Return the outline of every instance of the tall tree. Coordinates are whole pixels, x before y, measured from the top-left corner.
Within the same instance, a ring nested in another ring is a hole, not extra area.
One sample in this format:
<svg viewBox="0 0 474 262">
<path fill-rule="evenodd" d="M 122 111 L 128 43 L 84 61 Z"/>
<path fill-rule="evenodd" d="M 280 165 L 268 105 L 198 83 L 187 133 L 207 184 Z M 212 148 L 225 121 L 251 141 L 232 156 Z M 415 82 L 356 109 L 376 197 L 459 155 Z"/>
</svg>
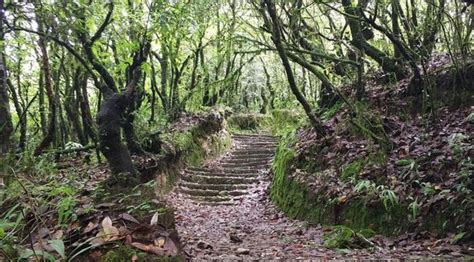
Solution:
<svg viewBox="0 0 474 262">
<path fill-rule="evenodd" d="M 48 123 L 47 130 L 42 140 L 39 145 L 35 149 L 34 154 L 37 155 L 41 154 L 45 149 L 53 143 L 55 138 L 57 126 L 57 108 L 56 97 L 53 86 L 52 74 L 51 71 L 46 37 L 44 35 L 44 20 L 40 18 L 40 6 L 36 2 L 35 9 L 36 21 L 38 25 L 38 32 L 43 34 L 39 36 L 38 45 L 40 50 L 41 68 L 43 72 L 44 87 L 46 91 L 46 95 L 48 99 L 49 110 L 48 119 Z"/>
<path fill-rule="evenodd" d="M 281 39 L 281 30 L 280 22 L 277 16 L 276 11 L 275 4 L 270 0 L 264 0 L 263 3 L 266 10 L 260 9 L 265 21 L 267 22 L 267 26 L 271 28 L 272 36 L 272 40 L 276 48 L 281 60 L 287 76 L 290 89 L 298 101 L 302 106 L 312 125 L 321 136 L 326 136 L 326 131 L 310 105 L 297 86 L 292 67 L 291 66 L 286 52 Z M 271 18 L 269 20 L 268 16 Z M 267 17 L 266 11 L 268 15 Z"/>
<path fill-rule="evenodd" d="M 7 70 L 5 60 L 4 48 L 5 48 L 4 42 L 5 38 L 4 23 L 3 25 L 5 11 L 4 6 L 4 0 L 0 0 L 0 156 L 8 152 L 10 148 L 11 144 L 11 135 L 13 131 L 13 126 L 10 112 L 10 108 L 8 92 L 7 77 Z"/>
</svg>

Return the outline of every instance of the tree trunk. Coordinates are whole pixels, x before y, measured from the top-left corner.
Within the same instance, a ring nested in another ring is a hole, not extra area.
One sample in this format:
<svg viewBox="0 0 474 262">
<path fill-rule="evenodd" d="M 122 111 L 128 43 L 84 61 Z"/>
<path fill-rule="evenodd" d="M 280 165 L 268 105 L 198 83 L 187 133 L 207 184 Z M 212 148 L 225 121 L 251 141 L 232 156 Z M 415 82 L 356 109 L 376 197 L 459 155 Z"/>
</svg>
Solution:
<svg viewBox="0 0 474 262">
<path fill-rule="evenodd" d="M 423 38 L 421 46 L 423 47 L 425 56 L 428 57 L 430 56 L 435 46 L 436 42 L 436 36 L 439 31 L 443 18 L 445 10 L 444 11 L 445 5 L 445 0 L 440 0 L 438 5 L 436 5 L 435 1 L 431 0 L 428 4 L 429 10 L 427 11 L 428 13 L 424 22 L 425 26 L 425 29 L 423 33 Z"/>
<path fill-rule="evenodd" d="M 0 156 L 6 153 L 10 150 L 11 142 L 11 135 L 13 131 L 13 126 L 11 118 L 10 111 L 9 99 L 7 89 L 7 73 L 6 64 L 4 60 L 4 38 L 3 23 L 4 5 L 4 1 L 0 0 L 0 64 Z"/>
<path fill-rule="evenodd" d="M 130 98 L 134 101 L 129 102 L 127 108 L 122 126 L 124 133 L 125 140 L 127 145 L 128 149 L 132 154 L 141 155 L 145 154 L 145 150 L 141 146 L 138 140 L 135 130 L 134 124 L 135 116 L 134 112 L 138 109 L 139 99 L 140 101 L 142 96 L 138 90 L 132 98 Z"/>
<path fill-rule="evenodd" d="M 295 96 L 298 101 L 302 106 L 312 125 L 318 133 L 322 136 L 326 136 L 326 131 L 320 121 L 316 116 L 311 107 L 300 91 L 297 87 L 293 72 L 290 64 L 285 50 L 281 41 L 281 37 L 279 21 L 277 17 L 275 7 L 271 0 L 264 0 L 269 14 L 272 21 L 272 40 L 274 43 L 281 60 L 286 73 L 290 88 L 292 92 Z"/>
<path fill-rule="evenodd" d="M 353 5 L 352 0 L 342 0 L 342 4 L 346 13 L 347 13 L 346 20 L 351 30 L 352 40 L 352 44 L 370 57 L 378 63 L 382 68 L 384 72 L 389 73 L 394 73 L 397 79 L 402 79 L 407 76 L 404 68 L 396 64 L 395 60 L 390 57 L 375 47 L 369 44 L 365 38 L 361 28 L 361 14 L 358 12 L 361 12 L 359 4 L 355 8 Z"/>
<path fill-rule="evenodd" d="M 20 98 L 19 98 L 14 86 L 10 79 L 7 79 L 7 83 L 9 87 L 11 96 L 12 97 L 12 101 L 14 105 L 16 113 L 19 119 L 18 120 L 18 124 L 20 128 L 20 136 L 18 144 L 18 148 L 22 151 L 23 151 L 25 147 L 27 127 L 26 124 L 26 113 L 25 115 L 23 114 L 24 110 L 24 106 L 20 103 Z M 21 83 L 19 81 L 19 73 L 17 76 L 17 83 Z"/>
<path fill-rule="evenodd" d="M 22 153 L 25 149 L 27 137 L 27 114 L 26 110 L 27 106 L 25 100 L 22 99 L 21 83 L 22 59 L 18 59 L 17 65 L 16 76 L 16 91 L 14 86 L 8 78 L 8 84 L 10 85 L 11 93 L 18 117 L 18 124 L 20 128 L 20 135 L 18 143 L 18 147 Z M 26 98 L 28 98 L 28 92 L 25 92 Z"/>
<path fill-rule="evenodd" d="M 399 17 L 399 13 L 398 6 L 397 4 L 398 0 L 391 0 L 391 7 L 392 11 L 391 13 L 392 31 L 394 36 L 398 39 L 400 39 L 401 33 L 399 22 L 398 23 Z M 393 47 L 395 59 L 400 60 L 402 57 L 398 47 L 394 44 L 393 43 Z"/>
<path fill-rule="evenodd" d="M 268 90 L 270 98 L 269 96 L 269 98 L 265 96 L 265 91 L 263 87 L 262 90 L 262 97 L 263 103 L 261 111 L 261 113 L 266 113 L 268 105 L 272 111 L 274 108 L 274 91 L 271 84 L 271 80 L 269 72 L 264 63 L 263 59 L 261 59 L 261 61 L 264 71 L 266 78 L 266 84 L 265 86 Z"/>
<path fill-rule="evenodd" d="M 79 116 L 79 107 L 80 109 L 78 98 L 76 94 L 78 89 L 80 89 L 80 85 L 81 71 L 77 68 L 73 77 L 72 86 L 70 82 L 70 77 L 68 73 L 64 72 L 65 76 L 66 88 L 66 97 L 64 101 L 64 107 L 77 139 L 83 145 L 87 145 L 87 140 L 82 127 Z"/>
<path fill-rule="evenodd" d="M 122 142 L 121 135 L 121 120 L 127 106 L 127 103 L 124 96 L 113 93 L 110 90 L 110 94 L 104 95 L 104 99 L 99 112 L 97 114 L 97 122 L 99 130 L 100 145 L 100 149 L 106 158 L 113 174 L 127 173 L 132 175 L 139 174 L 133 163 L 127 148 Z"/>
<path fill-rule="evenodd" d="M 79 105 L 81 113 L 82 126 L 84 127 L 84 135 L 87 143 L 88 138 L 91 138 L 94 142 L 98 142 L 97 134 L 95 126 L 91 112 L 87 89 L 87 80 L 88 78 L 86 73 L 80 77 L 78 89 L 76 89 L 76 93 L 79 101 Z"/>
<path fill-rule="evenodd" d="M 45 136 L 47 132 L 47 122 L 46 115 L 45 102 L 44 81 L 44 75 L 43 70 L 40 70 L 39 74 L 38 85 L 38 105 L 40 117 L 40 123 L 41 127 L 42 135 Z"/>
<path fill-rule="evenodd" d="M 49 102 L 49 107 L 48 126 L 47 131 L 40 144 L 36 147 L 34 151 L 34 155 L 39 155 L 48 147 L 54 142 L 56 129 L 56 117 L 57 111 L 56 98 L 53 90 L 52 79 L 47 48 L 46 42 L 46 38 L 44 36 L 40 36 L 38 41 L 38 45 L 40 49 L 41 55 L 41 65 L 43 73 L 44 79 L 44 85 L 45 89 Z M 37 14 L 38 32 L 44 32 L 43 25 Z"/>
</svg>

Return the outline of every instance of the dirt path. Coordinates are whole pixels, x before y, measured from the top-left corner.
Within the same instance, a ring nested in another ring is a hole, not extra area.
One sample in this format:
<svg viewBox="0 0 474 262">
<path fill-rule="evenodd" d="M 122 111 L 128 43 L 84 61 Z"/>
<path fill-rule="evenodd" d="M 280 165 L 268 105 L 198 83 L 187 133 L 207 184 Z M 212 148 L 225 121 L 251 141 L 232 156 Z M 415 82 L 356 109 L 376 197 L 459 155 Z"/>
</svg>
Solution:
<svg viewBox="0 0 474 262">
<path fill-rule="evenodd" d="M 379 238 L 374 240 L 381 248 L 377 250 L 333 250 L 325 248 L 322 241 L 323 229 L 319 226 L 309 226 L 304 222 L 289 219 L 275 208 L 268 198 L 269 182 L 269 169 L 276 143 L 274 138 L 267 136 L 233 136 L 234 144 L 229 153 L 205 167 L 186 170 L 181 183 L 168 200 L 175 208 L 176 224 L 184 251 L 189 259 L 223 260 L 254 259 L 281 259 L 380 258 L 403 258 L 436 257 L 437 253 L 447 258 L 460 257 L 460 247 L 450 245 L 444 240 L 427 239 L 420 241 L 408 241 L 406 235 L 395 239 Z"/>
</svg>

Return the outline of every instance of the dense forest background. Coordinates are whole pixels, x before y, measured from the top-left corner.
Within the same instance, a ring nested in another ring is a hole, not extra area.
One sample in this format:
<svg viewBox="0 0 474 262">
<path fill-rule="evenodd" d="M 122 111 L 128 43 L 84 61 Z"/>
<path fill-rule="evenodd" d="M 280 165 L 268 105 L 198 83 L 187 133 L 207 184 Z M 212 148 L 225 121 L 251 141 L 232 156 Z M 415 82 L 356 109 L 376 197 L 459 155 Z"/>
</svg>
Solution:
<svg viewBox="0 0 474 262">
<path fill-rule="evenodd" d="M 351 197 L 347 192 L 375 191 L 386 197 L 381 199 L 388 213 L 397 211 L 388 207 L 403 200 L 413 223 L 426 203 L 444 189 L 450 205 L 458 204 L 461 219 L 444 227 L 460 239 L 472 239 L 473 185 L 472 140 L 474 73 L 473 46 L 474 10 L 471 1 L 424 0 L 256 1 L 175 0 L 171 1 L 128 0 L 124 1 L 18 1 L 0 0 L 0 190 L 0 226 L 1 246 L 26 245 L 22 236 L 46 215 L 39 210 L 46 202 L 47 209 L 60 214 L 57 223 L 66 224 L 77 219 L 75 196 L 85 190 L 84 173 L 107 174 L 130 188 L 139 184 L 146 165 L 167 162 L 156 156 L 166 154 L 177 137 L 170 134 L 195 117 L 218 111 L 228 121 L 231 131 L 238 132 L 264 126 L 282 139 L 282 143 L 298 156 L 290 162 L 279 148 L 274 166 L 275 177 L 271 194 L 275 203 L 292 216 L 302 218 L 286 198 L 294 189 L 277 189 L 288 181 L 283 173 L 313 173 L 335 168 L 344 185 L 333 198 L 344 202 Z M 384 174 L 384 178 L 370 177 L 374 172 Z M 416 192 L 410 196 L 399 193 L 405 190 Z M 305 178 L 305 184 L 319 183 Z M 363 179 L 357 178 L 359 173 L 368 175 Z M 178 141 L 179 146 L 185 146 L 187 141 Z M 341 224 L 342 218 L 329 223 Z"/>
</svg>

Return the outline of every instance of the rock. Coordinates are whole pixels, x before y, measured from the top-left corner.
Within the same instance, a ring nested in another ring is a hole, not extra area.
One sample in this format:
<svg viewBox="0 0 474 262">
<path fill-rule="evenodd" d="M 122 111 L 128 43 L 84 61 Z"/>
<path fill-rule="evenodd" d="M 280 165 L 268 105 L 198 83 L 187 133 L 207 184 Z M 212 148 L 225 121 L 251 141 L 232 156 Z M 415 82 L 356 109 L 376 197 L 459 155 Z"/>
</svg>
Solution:
<svg viewBox="0 0 474 262">
<path fill-rule="evenodd" d="M 236 253 L 238 255 L 249 255 L 250 251 L 249 249 L 243 248 L 237 248 Z"/>
<path fill-rule="evenodd" d="M 241 258 L 237 256 L 233 255 L 223 255 L 217 258 L 219 258 L 219 261 L 241 261 Z"/>
<path fill-rule="evenodd" d="M 298 229 L 293 232 L 293 233 L 300 236 L 303 235 L 303 230 L 302 229 Z"/>
<path fill-rule="evenodd" d="M 242 243 L 242 239 L 238 236 L 236 232 L 231 232 L 229 235 L 231 242 L 236 243 Z"/>
<path fill-rule="evenodd" d="M 198 242 L 196 246 L 198 247 L 196 248 L 203 249 L 213 249 L 212 245 L 210 245 L 210 244 L 206 242 L 201 240 L 201 241 Z"/>
</svg>

